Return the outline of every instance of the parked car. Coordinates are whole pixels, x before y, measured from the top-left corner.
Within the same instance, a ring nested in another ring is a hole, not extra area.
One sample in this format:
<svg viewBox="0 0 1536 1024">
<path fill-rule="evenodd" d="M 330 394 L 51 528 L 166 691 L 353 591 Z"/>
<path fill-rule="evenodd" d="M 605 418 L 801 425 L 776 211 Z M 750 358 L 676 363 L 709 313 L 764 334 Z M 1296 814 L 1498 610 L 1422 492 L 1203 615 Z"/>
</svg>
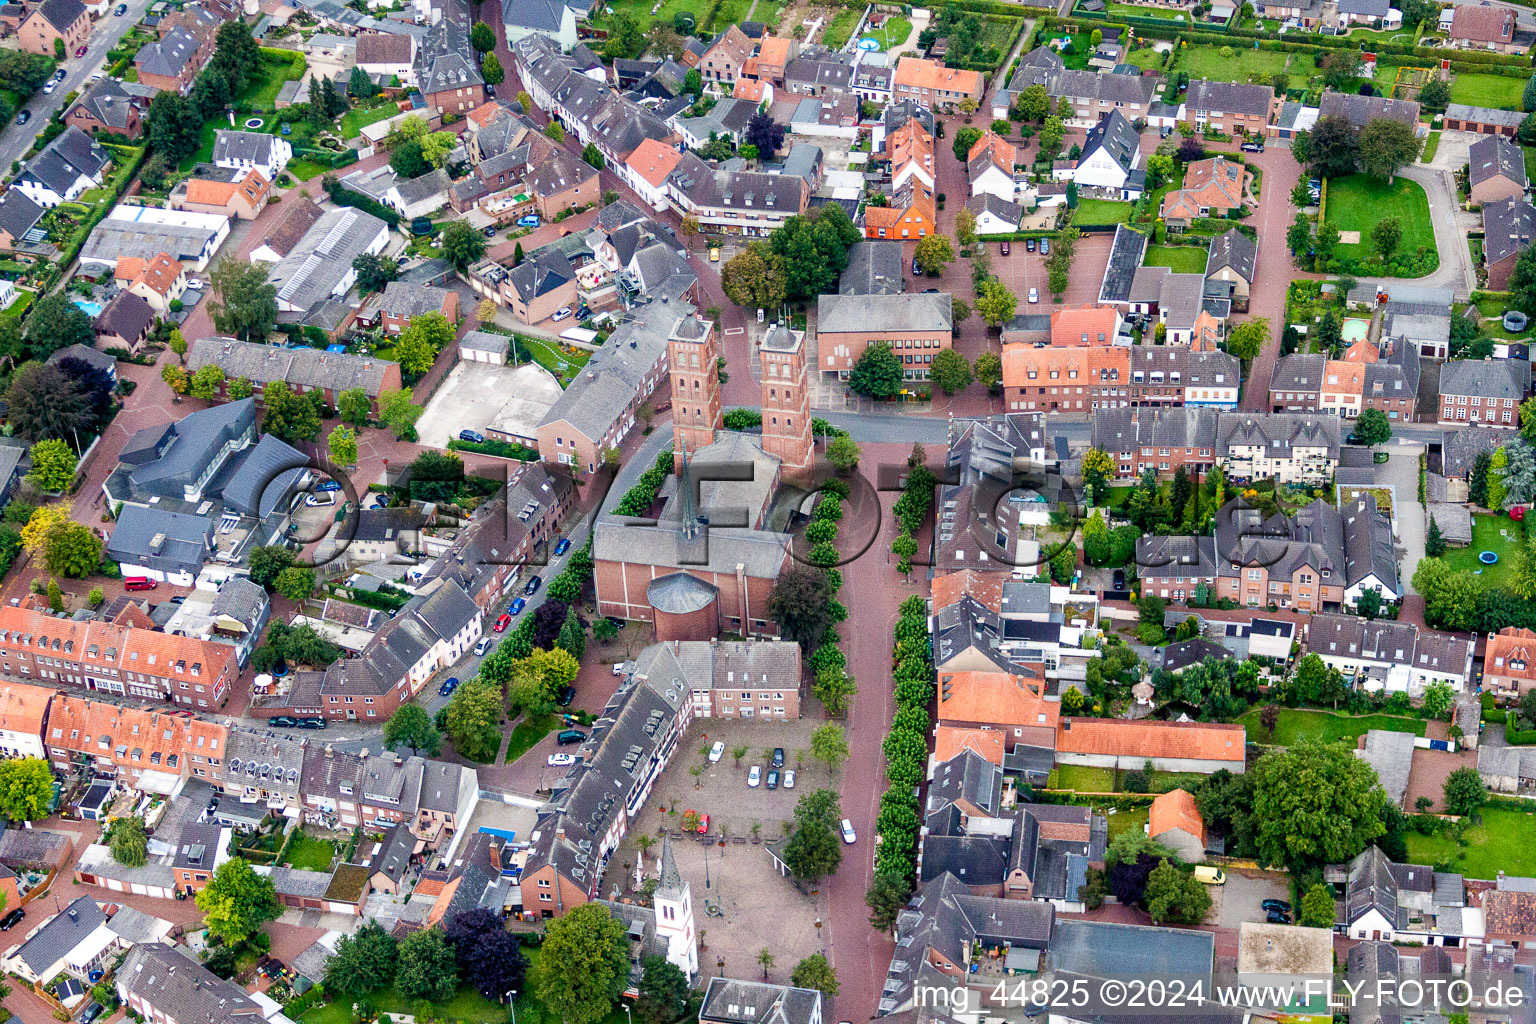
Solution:
<svg viewBox="0 0 1536 1024">
<path fill-rule="evenodd" d="M 705 813 L 698 816 L 698 825 L 696 830 L 698 834 L 707 834 L 709 829 L 710 819 L 709 814 Z"/>
<path fill-rule="evenodd" d="M 547 765 L 551 767 L 564 767 L 573 765 L 577 762 L 575 756 L 567 753 L 555 753 L 548 756 L 547 761 Z"/>
<path fill-rule="evenodd" d="M 493 628 L 494 632 L 499 633 L 505 631 L 512 621 L 512 615 L 509 613 L 502 613 L 496 621 Z"/>
<path fill-rule="evenodd" d="M 844 818 L 841 822 L 841 829 L 843 841 L 847 844 L 854 844 L 856 841 L 856 834 L 850 819 Z"/>
<path fill-rule="evenodd" d="M 1262 153 L 1264 149 L 1263 143 L 1253 142 L 1245 142 L 1240 147 L 1241 151 L 1253 153 Z"/>
<path fill-rule="evenodd" d="M 16 125 L 25 125 L 32 119 L 32 113 L 28 110 L 23 110 L 19 112 L 16 121 Z"/>
<path fill-rule="evenodd" d="M 710 247 L 710 262 L 715 263 L 719 263 L 721 256 L 721 250 L 717 247 Z"/>
<path fill-rule="evenodd" d="M 1007 240 L 1003 240 L 1000 244 L 1000 254 L 1004 256 L 1010 255 L 1010 244 Z"/>
<path fill-rule="evenodd" d="M 551 317 L 551 322 L 559 322 L 571 316 L 572 312 L 571 307 L 567 306 L 556 311 Z"/>
<path fill-rule="evenodd" d="M 761 779 L 762 771 L 760 766 L 753 765 L 750 769 L 747 784 L 750 788 L 758 788 L 761 783 Z"/>
<path fill-rule="evenodd" d="M 1033 237 L 1026 240 L 1026 250 L 1032 253 L 1036 251 L 1036 241 Z"/>
<path fill-rule="evenodd" d="M 7 914 L 0 921 L 0 931 L 5 931 L 9 930 L 26 917 L 24 908 L 17 907 Z"/>
<path fill-rule="evenodd" d="M 328 492 L 316 494 L 310 494 L 306 496 L 305 503 L 307 507 L 318 507 L 334 505 L 336 500 L 333 495 Z"/>
<path fill-rule="evenodd" d="M 485 439 L 484 435 L 477 431 L 469 429 L 462 429 L 459 434 L 459 440 L 475 443 L 484 443 Z"/>
<path fill-rule="evenodd" d="M 922 272 L 917 258 L 914 256 L 912 263 L 912 272 L 914 276 L 921 276 Z"/>
<path fill-rule="evenodd" d="M 560 688 L 557 694 L 557 704 L 562 707 L 570 706 L 576 694 L 576 688 L 568 684 Z"/>
<path fill-rule="evenodd" d="M 79 1019 L 82 1024 L 91 1024 L 104 1012 L 104 1007 L 98 1002 L 93 1001 L 86 1009 Z"/>
<path fill-rule="evenodd" d="M 328 723 L 326 719 L 322 718 L 302 718 L 297 721 L 297 727 L 307 729 L 318 729 L 322 730 L 328 728 Z"/>
<path fill-rule="evenodd" d="M 451 696 L 458 686 L 461 681 L 456 677 L 450 677 L 441 684 L 439 690 L 439 694 L 443 696 Z"/>
<path fill-rule="evenodd" d="M 120 17 L 126 14 L 128 8 L 126 4 L 119 4 L 114 10 L 114 16 Z"/>
<path fill-rule="evenodd" d="M 535 575 L 529 579 L 524 588 L 524 593 L 530 596 L 537 592 L 542 584 L 542 577 Z"/>
<path fill-rule="evenodd" d="M 789 770 L 784 773 L 783 785 L 785 789 L 791 789 L 795 788 L 796 774 L 795 770 Z"/>
<path fill-rule="evenodd" d="M 539 227 L 541 222 L 539 216 L 535 214 L 530 214 L 519 218 L 516 223 L 518 227 L 536 228 Z"/>
<path fill-rule="evenodd" d="M 1039 244 L 1039 250 L 1042 255 L 1050 255 L 1050 240 L 1047 238 L 1041 238 Z"/>
<path fill-rule="evenodd" d="M 1266 923 L 1287 925 L 1291 923 L 1289 915 L 1281 912 L 1272 910 L 1267 913 L 1266 918 Z"/>
<path fill-rule="evenodd" d="M 473 653 L 478 657 L 482 657 L 491 650 L 495 642 L 493 638 L 489 637 L 482 637 L 477 643 Z"/>
<path fill-rule="evenodd" d="M 767 772 L 766 779 L 766 788 L 769 790 L 777 790 L 780 779 L 780 773 L 778 769 L 771 769 Z"/>
<path fill-rule="evenodd" d="M 43 87 L 43 92 L 46 94 L 51 94 L 57 87 L 58 82 L 56 79 L 48 81 Z"/>
<path fill-rule="evenodd" d="M 55 72 L 54 77 L 55 81 L 61 82 L 65 79 L 67 74 L 66 69 L 62 68 L 58 68 Z"/>
<path fill-rule="evenodd" d="M 270 725 L 281 727 L 292 727 L 296 726 L 297 722 L 295 718 L 288 716 L 276 716 L 268 720 Z"/>
<path fill-rule="evenodd" d="M 587 738 L 587 734 L 576 729 L 568 729 L 560 732 L 557 736 L 557 743 L 560 745 L 568 745 L 582 743 Z"/>
<path fill-rule="evenodd" d="M 717 741 L 711 748 L 707 759 L 712 763 L 718 763 L 721 759 L 723 755 L 725 747 L 723 741 Z"/>
<path fill-rule="evenodd" d="M 1124 569 L 1115 569 L 1113 573 L 1112 582 L 1113 590 L 1122 591 L 1126 588 L 1126 575 Z"/>
<path fill-rule="evenodd" d="M 337 480 L 329 479 L 316 484 L 315 492 L 335 492 L 342 490 L 342 486 Z"/>
<path fill-rule="evenodd" d="M 85 56 L 88 51 L 88 44 L 81 44 L 74 52 L 74 56 L 77 58 L 81 58 Z"/>
<path fill-rule="evenodd" d="M 778 768 L 782 768 L 785 762 L 784 749 L 775 747 L 773 751 L 771 765 L 771 767 Z"/>
<path fill-rule="evenodd" d="M 498 230 L 494 225 L 489 225 L 482 230 L 485 238 L 494 238 Z"/>
<path fill-rule="evenodd" d="M 557 544 L 554 550 L 556 556 L 564 555 L 571 548 L 571 542 L 569 538 L 562 538 Z"/>
<path fill-rule="evenodd" d="M 1263 900 L 1261 904 L 1261 908 L 1266 911 L 1277 911 L 1288 914 L 1291 910 L 1291 906 L 1287 901 L 1273 898 Z"/>
<path fill-rule="evenodd" d="M 522 597 L 516 597 L 509 606 L 508 611 L 511 616 L 517 616 L 526 606 L 526 600 Z"/>
<path fill-rule="evenodd" d="M 1028 303 L 1033 304 L 1038 303 L 1038 289 L 1032 286 L 1029 290 L 1027 299 Z"/>
</svg>

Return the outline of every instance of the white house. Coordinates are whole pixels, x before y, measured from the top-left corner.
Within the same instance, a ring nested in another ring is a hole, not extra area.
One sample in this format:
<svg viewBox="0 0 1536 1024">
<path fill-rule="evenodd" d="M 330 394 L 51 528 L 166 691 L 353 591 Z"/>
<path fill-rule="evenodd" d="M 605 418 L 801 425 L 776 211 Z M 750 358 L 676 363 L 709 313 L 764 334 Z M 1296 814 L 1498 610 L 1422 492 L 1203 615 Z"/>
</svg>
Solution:
<svg viewBox="0 0 1536 1024">
<path fill-rule="evenodd" d="M 34 929 L 23 942 L 3 959 L 4 968 L 35 984 L 46 982 L 63 972 L 85 980 L 91 971 L 99 969 L 114 954 L 126 945 L 107 925 L 107 918 L 99 905 L 90 896 L 81 896 Z"/>
<path fill-rule="evenodd" d="M 562 52 L 569 52 L 578 41 L 575 11 L 561 0 L 520 0 L 503 5 L 503 18 L 507 45 L 512 48 L 519 40 L 532 35 L 545 36 L 557 44 Z"/>
<path fill-rule="evenodd" d="M 1120 199 L 1133 200 L 1139 197 L 1144 188 L 1145 172 L 1141 165 L 1138 134 L 1129 120 L 1117 110 L 1104 116 L 1089 132 L 1079 158 L 1074 166 L 1054 169 L 1053 176 L 1056 180 L 1072 180 L 1081 188 L 1097 188 L 1117 193 Z"/>
<path fill-rule="evenodd" d="M 6 682 L 0 688 L 0 758 L 47 758 L 43 743 L 43 733 L 52 693 L 48 688 L 16 682 Z"/>
<path fill-rule="evenodd" d="M 1309 625 L 1308 651 L 1370 691 L 1404 692 L 1417 697 L 1429 683 L 1445 682 L 1458 692 L 1465 688 L 1472 669 L 1473 645 L 1465 638 L 1422 630 L 1410 623 L 1385 620 L 1365 620 L 1352 615 L 1322 613 L 1313 616 Z"/>
<path fill-rule="evenodd" d="M 437 169 L 413 179 L 398 180 L 385 196 L 384 202 L 408 219 L 425 216 L 434 212 L 447 203 L 451 182 L 445 170 Z"/>
<path fill-rule="evenodd" d="M 275 181 L 277 176 L 292 158 L 293 152 L 291 144 L 278 136 L 262 133 L 219 130 L 216 135 L 213 158 L 216 167 L 244 171 L 257 168 L 269 181 Z"/>
<path fill-rule="evenodd" d="M 36 204 L 44 208 L 51 208 L 74 200 L 87 190 L 101 185 L 111 161 L 110 154 L 77 127 L 71 124 L 29 162 L 14 182 L 15 187 Z"/>
<path fill-rule="evenodd" d="M 1011 233 L 1017 231 L 1024 212 L 1022 206 L 990 194 L 983 194 L 972 197 L 966 204 L 966 209 L 972 212 L 976 219 L 976 232 L 980 235 Z"/>
<path fill-rule="evenodd" d="M 356 66 L 371 76 L 397 77 L 403 85 L 416 86 L 415 60 L 417 53 L 417 42 L 414 36 L 404 33 L 364 33 L 356 36 Z"/>
</svg>

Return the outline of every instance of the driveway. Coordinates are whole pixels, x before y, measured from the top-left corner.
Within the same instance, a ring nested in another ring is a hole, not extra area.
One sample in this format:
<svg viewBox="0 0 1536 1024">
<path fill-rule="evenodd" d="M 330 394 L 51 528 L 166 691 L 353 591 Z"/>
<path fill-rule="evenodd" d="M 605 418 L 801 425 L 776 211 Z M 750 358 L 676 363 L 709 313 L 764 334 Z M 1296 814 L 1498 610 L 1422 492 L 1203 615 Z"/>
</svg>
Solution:
<svg viewBox="0 0 1536 1024">
<path fill-rule="evenodd" d="M 1244 922 L 1265 922 L 1266 913 L 1261 906 L 1263 899 L 1276 899 L 1290 901 L 1291 889 L 1288 876 L 1280 873 L 1255 871 L 1242 871 L 1224 868 L 1227 880 L 1225 885 L 1213 888 L 1213 915 L 1219 915 L 1219 926 L 1224 929 L 1236 929 Z"/>
<path fill-rule="evenodd" d="M 1290 200 L 1290 193 L 1301 176 L 1301 169 L 1287 146 L 1270 145 L 1264 153 L 1248 155 L 1250 162 L 1262 168 L 1264 172 L 1255 226 L 1259 235 L 1258 256 L 1250 294 L 1249 317 L 1266 317 L 1270 325 L 1270 341 L 1246 369 L 1241 408 L 1252 411 L 1267 411 L 1269 382 L 1278 353 L 1285 320 L 1285 299 L 1289 282 L 1294 279 L 1313 278 L 1320 276 L 1298 271 L 1286 246 L 1286 231 L 1297 213 Z"/>
<path fill-rule="evenodd" d="M 1419 458 L 1425 447 L 1421 442 L 1398 438 L 1385 448 L 1389 453 L 1389 461 L 1378 468 L 1376 479 L 1381 483 L 1391 485 L 1395 490 L 1394 520 L 1400 577 L 1405 593 L 1424 550 L 1425 532 L 1427 528 L 1425 508 L 1418 500 Z"/>
</svg>

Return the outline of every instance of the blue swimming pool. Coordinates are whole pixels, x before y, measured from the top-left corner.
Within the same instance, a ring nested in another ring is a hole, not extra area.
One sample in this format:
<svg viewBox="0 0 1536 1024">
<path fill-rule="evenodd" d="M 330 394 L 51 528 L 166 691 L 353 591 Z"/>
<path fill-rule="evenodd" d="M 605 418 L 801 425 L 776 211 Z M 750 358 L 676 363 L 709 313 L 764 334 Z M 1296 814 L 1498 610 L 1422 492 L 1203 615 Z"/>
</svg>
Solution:
<svg viewBox="0 0 1536 1024">
<path fill-rule="evenodd" d="M 93 318 L 99 316 L 103 307 L 101 303 L 92 301 L 86 301 L 76 300 L 75 303 L 79 308 Z"/>
</svg>

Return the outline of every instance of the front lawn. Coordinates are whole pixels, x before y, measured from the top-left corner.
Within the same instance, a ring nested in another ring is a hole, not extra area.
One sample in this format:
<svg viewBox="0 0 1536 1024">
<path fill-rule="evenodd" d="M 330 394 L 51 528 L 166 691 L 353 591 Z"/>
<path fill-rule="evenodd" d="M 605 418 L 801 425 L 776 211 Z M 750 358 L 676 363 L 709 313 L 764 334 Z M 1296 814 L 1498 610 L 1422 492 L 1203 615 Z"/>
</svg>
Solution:
<svg viewBox="0 0 1536 1024">
<path fill-rule="evenodd" d="M 1398 252 L 1411 255 L 1422 245 L 1432 252 L 1437 252 L 1427 198 L 1422 185 L 1400 176 L 1391 184 L 1363 173 L 1345 177 L 1329 179 L 1327 187 L 1327 221 L 1342 231 L 1359 231 L 1362 239 L 1358 244 L 1338 244 L 1337 255 L 1363 259 L 1374 259 L 1375 251 L 1371 246 L 1370 231 L 1379 221 L 1395 216 L 1401 224 L 1403 237 Z"/>
<path fill-rule="evenodd" d="M 880 42 L 882 50 L 900 49 L 910 35 L 912 28 L 911 22 L 906 18 L 897 16 L 889 18 L 877 29 L 867 30 L 866 34 Z"/>
<path fill-rule="evenodd" d="M 1502 109 L 1520 110 L 1526 79 L 1476 74 L 1456 74 L 1451 81 L 1451 102 Z"/>
<path fill-rule="evenodd" d="M 1352 741 L 1372 729 L 1407 732 L 1420 736 L 1425 734 L 1425 722 L 1418 719 L 1382 714 L 1359 716 L 1340 715 L 1325 711 L 1283 707 L 1272 738 L 1267 734 L 1260 721 L 1261 708 L 1254 707 L 1234 721 L 1245 726 L 1250 740 L 1282 746 L 1291 746 L 1305 739 L 1314 739 L 1329 742 L 1344 739 Z"/>
<path fill-rule="evenodd" d="M 590 358 L 591 353 L 583 348 L 568 352 L 561 349 L 557 343 L 527 335 L 519 335 L 519 337 L 532 354 L 536 362 L 555 376 L 564 388 L 580 371 Z"/>
<path fill-rule="evenodd" d="M 1143 265 L 1151 267 L 1167 267 L 1177 273 L 1204 273 L 1208 254 L 1206 249 L 1196 246 L 1153 245 L 1148 247 Z"/>
<path fill-rule="evenodd" d="M 1128 223 L 1133 208 L 1131 203 L 1110 200 L 1080 199 L 1072 222 L 1079 226 L 1099 225 Z"/>
<path fill-rule="evenodd" d="M 506 763 L 514 762 L 524 755 L 546 735 L 559 724 L 559 719 L 553 714 L 524 720 L 513 728 L 504 759 Z"/>
<path fill-rule="evenodd" d="M 704 20 L 710 5 L 710 0 L 666 0 L 656 12 L 652 14 L 653 0 L 610 0 L 592 9 L 591 22 L 595 27 L 604 27 L 608 10 L 616 14 L 621 12 L 630 14 L 638 21 L 643 31 L 659 23 L 672 28 L 674 15 L 685 11 L 694 15 L 697 30 L 704 29 Z M 717 24 L 724 24 L 717 15 Z"/>
<path fill-rule="evenodd" d="M 1436 155 L 1441 138 L 1443 132 L 1437 131 L 1431 131 L 1427 136 L 1423 150 L 1421 154 L 1420 161 L 1424 163 L 1430 163 Z"/>
<path fill-rule="evenodd" d="M 1473 514 L 1472 543 L 1464 548 L 1448 548 L 1443 558 L 1455 569 L 1471 571 L 1480 575 L 1488 582 L 1502 586 L 1512 572 L 1515 558 L 1525 543 L 1525 531 L 1523 523 L 1518 523 L 1503 515 Z M 1482 564 L 1477 556 L 1484 550 L 1494 551 L 1500 558 L 1492 567 Z"/>
<path fill-rule="evenodd" d="M 1536 818 L 1517 810 L 1497 807 L 1484 807 L 1481 812 L 1482 824 L 1467 831 L 1463 836 L 1469 845 L 1461 848 L 1451 835 L 1424 836 L 1410 829 L 1405 832 L 1410 863 L 1433 865 L 1449 861 L 1449 870 L 1473 879 L 1495 879 L 1501 871 L 1511 875 L 1530 875 L 1536 872 Z"/>
<path fill-rule="evenodd" d="M 336 852 L 333 844 L 328 840 L 321 839 L 301 831 L 293 836 L 288 846 L 285 859 L 287 864 L 295 869 L 322 872 L 329 871 Z"/>
<path fill-rule="evenodd" d="M 302 157 L 294 157 L 287 165 L 285 169 L 288 174 L 300 181 L 308 181 L 327 172 L 330 168 Z"/>
</svg>

